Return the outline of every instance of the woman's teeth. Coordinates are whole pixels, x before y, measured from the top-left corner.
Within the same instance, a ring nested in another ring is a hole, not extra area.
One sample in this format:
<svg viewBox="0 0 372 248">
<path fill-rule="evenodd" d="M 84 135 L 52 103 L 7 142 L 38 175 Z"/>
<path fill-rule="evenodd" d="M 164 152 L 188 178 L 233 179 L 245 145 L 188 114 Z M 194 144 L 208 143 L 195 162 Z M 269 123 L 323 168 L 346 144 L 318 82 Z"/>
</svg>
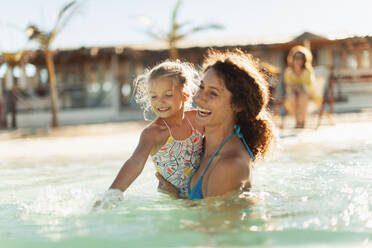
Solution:
<svg viewBox="0 0 372 248">
<path fill-rule="evenodd" d="M 198 114 L 203 117 L 207 116 L 211 114 L 211 111 L 209 111 L 205 109 L 198 108 Z"/>
</svg>

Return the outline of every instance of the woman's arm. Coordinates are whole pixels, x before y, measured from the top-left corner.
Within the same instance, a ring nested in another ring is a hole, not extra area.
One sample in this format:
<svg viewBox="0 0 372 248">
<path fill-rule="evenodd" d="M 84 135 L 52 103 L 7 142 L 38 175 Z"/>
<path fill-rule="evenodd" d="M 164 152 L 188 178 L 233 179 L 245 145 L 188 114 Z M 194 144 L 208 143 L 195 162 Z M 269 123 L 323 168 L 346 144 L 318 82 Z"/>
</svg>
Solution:
<svg viewBox="0 0 372 248">
<path fill-rule="evenodd" d="M 142 131 L 139 142 L 135 150 L 131 156 L 124 164 L 120 170 L 114 181 L 109 189 L 118 189 L 124 192 L 138 176 L 139 176 L 143 169 L 149 155 L 155 143 L 156 132 L 154 132 L 154 127 L 147 127 Z"/>
</svg>

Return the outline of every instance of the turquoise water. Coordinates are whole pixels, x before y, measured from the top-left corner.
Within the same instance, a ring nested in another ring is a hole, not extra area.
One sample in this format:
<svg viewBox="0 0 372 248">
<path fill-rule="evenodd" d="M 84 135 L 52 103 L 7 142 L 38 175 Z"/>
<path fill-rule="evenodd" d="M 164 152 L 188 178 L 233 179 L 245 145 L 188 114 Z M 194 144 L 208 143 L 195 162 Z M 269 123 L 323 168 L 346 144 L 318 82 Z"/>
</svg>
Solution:
<svg viewBox="0 0 372 248">
<path fill-rule="evenodd" d="M 156 181 L 153 167 L 150 162 L 120 202 L 117 195 L 103 196 L 124 161 L 132 151 L 137 142 L 139 131 L 130 134 L 66 138 L 38 138 L 0 141 L 0 247 L 191 247 L 229 247 L 233 246 L 272 247 L 372 247 L 372 155 L 372 123 L 353 123 L 321 128 L 317 131 L 305 130 L 294 135 L 286 133 L 281 141 L 281 148 L 270 161 L 256 165 L 253 176 L 253 189 L 249 197 L 257 199 L 253 206 L 242 199 L 228 202 L 218 202 L 211 204 L 195 204 L 182 200 L 174 200 L 156 190 Z M 93 202 L 102 198 L 106 201 L 107 209 L 92 209 Z"/>
</svg>

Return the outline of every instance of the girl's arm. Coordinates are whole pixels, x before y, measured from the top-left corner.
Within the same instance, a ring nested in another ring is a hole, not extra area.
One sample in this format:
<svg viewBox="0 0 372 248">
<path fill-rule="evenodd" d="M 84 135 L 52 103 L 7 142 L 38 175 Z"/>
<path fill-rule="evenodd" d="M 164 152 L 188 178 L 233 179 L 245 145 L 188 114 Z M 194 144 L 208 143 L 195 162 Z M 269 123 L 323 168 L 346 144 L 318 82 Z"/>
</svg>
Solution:
<svg viewBox="0 0 372 248">
<path fill-rule="evenodd" d="M 109 189 L 118 189 L 124 192 L 140 174 L 142 171 L 149 155 L 155 143 L 156 132 L 154 132 L 154 127 L 147 127 L 142 131 L 139 142 L 134 152 L 128 160 L 124 164 L 120 170 L 114 181 Z"/>
</svg>

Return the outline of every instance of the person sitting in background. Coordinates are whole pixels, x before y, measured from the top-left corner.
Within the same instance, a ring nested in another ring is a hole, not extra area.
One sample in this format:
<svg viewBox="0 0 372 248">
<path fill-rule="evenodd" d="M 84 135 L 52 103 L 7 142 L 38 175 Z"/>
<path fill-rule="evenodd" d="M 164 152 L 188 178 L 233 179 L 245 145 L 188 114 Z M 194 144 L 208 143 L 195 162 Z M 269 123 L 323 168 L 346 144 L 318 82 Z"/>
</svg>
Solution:
<svg viewBox="0 0 372 248">
<path fill-rule="evenodd" d="M 315 94 L 313 93 L 312 86 L 315 80 L 315 75 L 312 66 L 312 55 L 310 50 L 305 47 L 301 46 L 294 46 L 290 51 L 287 58 L 288 67 L 286 69 L 284 75 L 284 80 L 286 88 L 286 96 L 284 105 L 286 109 L 295 119 L 296 123 L 295 128 L 304 128 L 307 111 L 308 102 L 310 98 L 315 98 Z"/>
</svg>

